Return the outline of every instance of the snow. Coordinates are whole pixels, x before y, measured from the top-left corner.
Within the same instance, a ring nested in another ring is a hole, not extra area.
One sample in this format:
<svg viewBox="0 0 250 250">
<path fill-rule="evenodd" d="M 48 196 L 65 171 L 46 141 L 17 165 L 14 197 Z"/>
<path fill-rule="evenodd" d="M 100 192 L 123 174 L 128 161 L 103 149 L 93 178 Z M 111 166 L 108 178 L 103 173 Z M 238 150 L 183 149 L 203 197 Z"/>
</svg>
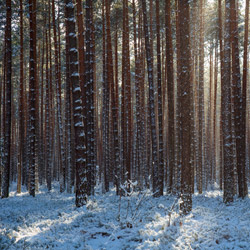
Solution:
<svg viewBox="0 0 250 250">
<path fill-rule="evenodd" d="M 79 87 L 75 87 L 73 91 L 74 92 L 80 91 L 80 87 L 78 86 Z"/>
<path fill-rule="evenodd" d="M 243 200 L 236 198 L 234 204 L 224 205 L 222 192 L 217 190 L 206 192 L 202 195 L 194 194 L 193 199 L 193 211 L 185 217 L 179 217 L 178 202 L 174 196 L 165 196 L 153 199 L 149 190 L 142 193 L 135 192 L 129 197 L 116 197 L 114 188 L 105 195 L 101 194 L 101 187 L 97 187 L 95 196 L 89 199 L 87 206 L 80 208 L 76 208 L 74 202 L 74 194 L 59 193 L 59 183 L 53 183 L 52 192 L 47 192 L 46 187 L 42 186 L 34 199 L 26 192 L 18 193 L 11 191 L 9 198 L 0 200 L 0 249 L 61 249 L 94 249 L 98 250 L 137 249 L 148 249 L 152 250 L 160 249 L 250 249 L 250 198 Z M 16 184 L 10 188 L 16 191 Z"/>
</svg>

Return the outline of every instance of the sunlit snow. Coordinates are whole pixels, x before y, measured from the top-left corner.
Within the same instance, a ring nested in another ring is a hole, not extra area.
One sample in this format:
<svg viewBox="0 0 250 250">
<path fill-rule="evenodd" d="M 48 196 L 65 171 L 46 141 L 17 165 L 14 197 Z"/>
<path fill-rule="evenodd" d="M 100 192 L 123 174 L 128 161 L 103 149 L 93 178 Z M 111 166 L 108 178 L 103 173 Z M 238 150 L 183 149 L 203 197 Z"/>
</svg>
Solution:
<svg viewBox="0 0 250 250">
<path fill-rule="evenodd" d="M 158 198 L 153 198 L 149 190 L 141 193 L 135 192 L 129 197 L 117 197 L 114 189 L 105 195 L 101 194 L 101 187 L 97 188 L 97 195 L 89 199 L 87 206 L 80 208 L 76 208 L 74 202 L 74 194 L 59 193 L 59 184 L 54 184 L 51 192 L 47 192 L 45 186 L 41 187 L 39 192 L 35 198 L 29 196 L 28 191 L 18 194 L 12 191 L 9 198 L 0 200 L 0 249 L 61 249 L 99 249 L 115 250 L 122 249 L 181 249 L 246 249 L 250 248 L 250 199 L 241 200 L 236 198 L 234 203 L 227 206 L 223 203 L 221 191 L 217 190 L 206 192 L 202 195 L 194 194 L 193 199 L 193 211 L 185 217 L 179 217 L 178 200 L 173 196 L 165 196 Z M 12 184 L 12 190 L 15 190 L 16 186 Z"/>
</svg>

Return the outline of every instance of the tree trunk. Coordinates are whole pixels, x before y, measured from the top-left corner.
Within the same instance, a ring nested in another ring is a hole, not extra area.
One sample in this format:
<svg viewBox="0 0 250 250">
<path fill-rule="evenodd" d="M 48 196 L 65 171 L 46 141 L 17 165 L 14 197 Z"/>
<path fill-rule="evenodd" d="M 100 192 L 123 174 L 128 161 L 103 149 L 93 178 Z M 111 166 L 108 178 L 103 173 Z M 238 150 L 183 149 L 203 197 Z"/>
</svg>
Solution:
<svg viewBox="0 0 250 250">
<path fill-rule="evenodd" d="M 191 211 L 192 207 L 192 194 L 191 171 L 191 134 L 190 132 L 192 120 L 191 117 L 191 96 L 192 92 L 191 89 L 192 87 L 190 83 L 191 82 L 190 51 L 190 36 L 189 27 L 185 24 L 189 24 L 189 0 L 183 0 L 185 1 L 178 0 L 179 20 L 179 31 L 181 35 L 182 39 L 180 41 L 180 72 L 179 76 L 180 86 L 180 121 L 181 147 L 182 152 L 181 155 L 181 200 L 180 209 L 182 214 L 187 214 Z"/>
<path fill-rule="evenodd" d="M 51 154 L 50 147 L 51 147 L 50 140 L 50 134 L 51 136 L 50 129 L 51 129 L 50 124 L 50 102 L 49 97 L 50 93 L 49 70 L 49 48 L 48 33 L 46 29 L 46 39 L 45 37 L 46 44 L 45 49 L 46 47 L 46 90 L 45 109 L 45 127 L 46 133 L 45 131 L 46 137 L 45 150 L 46 156 L 45 163 L 46 173 L 46 177 L 47 187 L 50 192 L 51 189 L 51 157 L 50 152 Z"/>
<path fill-rule="evenodd" d="M 12 54 L 11 31 L 11 14 L 12 16 L 11 7 L 11 2 L 10 0 L 6 0 L 6 18 L 5 41 L 5 45 L 6 67 L 6 85 L 4 95 L 6 95 L 6 102 L 4 112 L 5 117 L 4 132 L 4 150 L 5 156 L 4 165 L 2 173 L 2 198 L 7 198 L 9 195 L 9 189 L 10 167 L 11 161 L 10 156 L 11 142 L 10 144 L 11 138 L 11 110 L 12 102 L 11 104 L 12 86 Z"/>
<path fill-rule="evenodd" d="M 19 148 L 19 155 L 18 174 L 17 193 L 21 193 L 21 183 L 22 171 L 24 160 L 23 162 L 24 156 L 24 87 L 24 83 L 23 60 L 23 11 L 23 4 L 22 0 L 20 0 L 20 87 L 19 116 L 19 137 L 20 141 Z"/>
<path fill-rule="evenodd" d="M 249 0 L 246 0 L 245 19 L 245 25 L 244 42 L 244 46 L 243 65 L 243 77 L 242 82 L 243 80 L 242 89 L 242 124 L 241 122 L 242 128 L 242 149 L 245 153 L 246 155 L 246 136 L 247 132 L 246 127 L 246 114 L 247 106 L 246 101 L 247 91 L 247 87 L 248 61 L 248 47 L 249 21 Z M 243 168 L 243 174 L 242 178 L 244 185 L 243 190 L 243 197 L 245 197 L 248 193 L 247 181 L 246 170 L 246 165 L 245 163 L 245 168 Z"/>
<path fill-rule="evenodd" d="M 225 72 L 224 72 L 222 84 L 222 104 L 221 104 L 223 137 L 223 144 L 224 166 L 224 190 L 223 201 L 226 203 L 233 201 L 233 191 L 234 187 L 233 182 L 234 184 L 233 175 L 233 162 L 232 155 L 233 157 L 232 137 L 232 133 L 231 110 L 231 74 L 230 76 L 231 68 L 231 62 L 230 57 L 231 59 L 230 42 L 230 4 L 231 0 L 226 0 L 225 3 L 225 35 L 224 54 L 223 63 Z"/>
<path fill-rule="evenodd" d="M 30 38 L 30 53 L 29 84 L 29 127 L 30 125 L 29 132 L 30 147 L 29 164 L 29 189 L 30 195 L 35 196 L 35 178 L 36 158 L 36 150 L 37 130 L 36 126 L 37 124 L 37 120 L 36 99 L 36 87 L 37 75 L 36 77 L 37 72 L 36 57 L 36 0 L 29 0 L 29 4 Z"/>
<path fill-rule="evenodd" d="M 87 200 L 88 187 L 86 163 L 86 150 L 83 118 L 82 111 L 82 107 L 81 92 L 79 82 L 78 63 L 77 52 L 76 33 L 75 28 L 74 5 L 72 0 L 65 0 L 65 7 L 66 27 L 68 36 L 67 41 L 69 46 L 66 48 L 70 51 L 66 51 L 69 56 L 69 77 L 72 85 L 73 99 L 73 114 L 75 134 L 75 153 L 76 175 L 76 200 L 75 202 L 77 207 L 80 207 L 86 204 Z"/>
<path fill-rule="evenodd" d="M 238 27 L 238 22 L 236 1 L 232 0 L 230 3 L 231 19 L 231 35 L 232 57 L 232 102 L 234 107 L 235 115 L 235 122 L 236 144 L 237 170 L 238 178 L 238 187 L 239 197 L 244 198 L 246 194 L 245 187 L 245 179 L 246 157 L 246 147 L 245 142 L 246 144 L 245 121 L 246 118 L 245 115 L 246 112 L 243 107 L 243 103 L 241 83 L 241 77 L 239 55 Z M 244 117 L 242 116 L 244 111 Z"/>
<path fill-rule="evenodd" d="M 163 137 L 163 124 L 162 97 L 162 86 L 161 65 L 161 51 L 160 30 L 159 9 L 159 0 L 156 0 L 156 24 L 157 44 L 157 72 L 158 92 L 158 123 L 159 129 L 158 127 L 159 139 L 159 181 L 160 195 L 163 195 L 164 181 L 164 166 Z"/>
<path fill-rule="evenodd" d="M 167 161 L 169 169 L 168 174 L 168 192 L 172 193 L 173 185 L 173 175 L 175 163 L 175 127 L 174 129 L 175 123 L 174 119 L 175 114 L 174 103 L 174 78 L 173 55 L 172 35 L 171 18 L 171 2 L 170 0 L 166 0 L 165 4 L 166 12 L 166 54 L 167 82 L 168 104 L 168 145 L 167 143 L 169 156 Z"/>
<path fill-rule="evenodd" d="M 88 185 L 87 194 L 89 195 L 94 194 L 95 176 L 95 164 L 96 160 L 95 149 L 95 138 L 94 113 L 95 109 L 94 104 L 94 83 L 95 85 L 94 78 L 94 45 L 95 41 L 94 38 L 93 15 L 93 4 L 91 0 L 86 0 L 86 42 L 86 55 L 85 60 L 86 66 L 85 70 L 86 90 L 86 111 L 83 113 L 86 113 L 86 117 L 85 122 L 86 126 L 85 133 L 86 138 L 87 168 L 87 175 Z"/>
<path fill-rule="evenodd" d="M 118 111 L 118 100 L 115 87 L 114 80 L 113 65 L 112 46 L 110 24 L 110 2 L 109 0 L 105 0 L 106 14 L 106 23 L 107 45 L 107 79 L 108 83 L 110 86 L 110 93 L 111 103 L 110 103 L 112 115 L 112 121 L 111 125 L 112 131 L 111 135 L 113 136 L 112 140 L 114 143 L 114 150 L 112 153 L 115 157 L 114 167 L 114 171 L 113 172 L 115 176 L 116 192 L 118 195 L 120 192 L 120 187 L 121 179 L 120 181 L 121 176 L 120 169 L 120 154 L 119 147 L 118 126 L 118 118 L 119 120 Z"/>
<path fill-rule="evenodd" d="M 157 151 L 157 145 L 156 124 L 155 110 L 154 89 L 153 64 L 151 48 L 150 44 L 148 28 L 147 13 L 146 11 L 147 9 L 145 0 L 141 0 L 142 5 L 144 29 L 145 43 L 146 54 L 147 66 L 148 75 L 149 91 L 149 101 L 150 123 L 151 134 L 152 146 L 152 159 L 153 187 L 153 192 L 155 197 L 159 196 L 162 194 L 160 192 L 159 171 Z"/>
<path fill-rule="evenodd" d="M 221 0 L 218 0 L 218 8 L 219 26 L 219 34 L 220 52 L 220 63 L 221 65 L 220 72 L 221 92 L 222 90 L 222 86 L 224 85 L 223 81 L 224 81 L 224 53 L 223 34 L 222 15 L 222 5 Z M 220 137 L 220 160 L 220 188 L 222 191 L 223 179 L 223 144 L 222 133 L 223 135 L 222 128 L 222 111 L 221 113 L 219 125 Z M 221 103 L 222 105 L 222 101 L 221 99 Z"/>
<path fill-rule="evenodd" d="M 200 19 L 199 24 L 200 22 L 200 31 L 199 52 L 199 112 L 199 157 L 198 162 L 197 179 L 197 187 L 198 191 L 201 195 L 202 192 L 203 184 L 203 169 L 204 163 L 203 165 L 204 159 L 203 157 L 204 151 L 203 133 L 204 129 L 204 25 L 203 4 L 203 0 L 200 0 L 199 11 Z"/>
<path fill-rule="evenodd" d="M 56 75 L 55 79 L 56 83 L 56 96 L 57 116 L 57 126 L 59 141 L 58 149 L 59 165 L 60 192 L 64 192 L 65 190 L 65 155 L 63 137 L 62 115 L 62 111 L 61 92 L 61 76 L 59 68 L 59 56 L 60 58 L 59 50 L 59 46 L 57 36 L 56 26 L 55 15 L 55 2 L 56 1 L 52 0 L 52 18 L 53 24 L 54 38 L 55 58 L 55 70 Z"/>
<path fill-rule="evenodd" d="M 131 180 L 132 174 L 131 176 L 132 162 L 132 103 L 131 88 L 130 65 L 130 57 L 129 34 L 129 25 L 128 4 L 128 0 L 123 0 L 123 24 L 122 47 L 122 55 L 123 53 L 122 62 L 122 109 L 123 121 L 121 122 L 123 127 L 122 131 L 123 133 L 123 166 L 125 173 L 127 181 Z M 129 189 L 129 183 L 128 186 Z"/>
</svg>

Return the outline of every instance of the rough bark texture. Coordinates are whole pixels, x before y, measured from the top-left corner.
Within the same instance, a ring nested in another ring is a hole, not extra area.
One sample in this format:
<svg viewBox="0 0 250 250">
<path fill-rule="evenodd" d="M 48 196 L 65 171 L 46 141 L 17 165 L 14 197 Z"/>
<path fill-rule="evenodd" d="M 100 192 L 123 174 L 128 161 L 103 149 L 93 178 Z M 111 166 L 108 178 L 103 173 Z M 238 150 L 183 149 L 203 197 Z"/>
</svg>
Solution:
<svg viewBox="0 0 250 250">
<path fill-rule="evenodd" d="M 223 75 L 222 90 L 222 102 L 221 106 L 222 118 L 223 142 L 224 167 L 224 194 L 223 199 L 225 203 L 232 202 L 233 200 L 233 182 L 234 184 L 233 175 L 233 150 L 232 137 L 231 106 L 231 65 L 230 36 L 230 0 L 225 0 L 225 34 L 224 55 L 223 62 L 225 71 Z"/>
<path fill-rule="evenodd" d="M 128 0 L 123 0 L 123 27 L 122 48 L 123 52 L 122 71 L 123 101 L 124 107 L 123 107 L 124 123 L 122 121 L 123 131 L 123 165 L 126 176 L 126 181 L 131 180 L 132 176 L 131 174 L 132 166 L 132 104 L 131 87 L 130 64 L 130 56 L 129 33 L 129 29 Z"/>
<path fill-rule="evenodd" d="M 245 19 L 245 25 L 244 42 L 244 46 L 243 65 L 243 70 L 242 89 L 242 121 L 241 125 L 242 127 L 241 129 L 243 138 L 242 139 L 242 146 L 245 153 L 246 154 L 246 127 L 246 115 L 247 105 L 246 101 L 247 97 L 247 87 L 248 61 L 248 47 L 249 21 L 249 0 L 246 0 Z M 248 193 L 247 181 L 246 170 L 246 164 L 244 169 L 243 167 L 243 175 L 242 179 L 244 184 L 243 191 L 243 197 L 245 197 Z"/>
<path fill-rule="evenodd" d="M 74 5 L 72 0 L 65 0 L 65 8 L 66 26 L 68 37 L 68 43 L 69 67 L 69 79 L 72 85 L 73 99 L 73 112 L 74 126 L 75 136 L 74 134 L 75 142 L 75 153 L 76 175 L 76 200 L 75 202 L 77 207 L 80 207 L 86 204 L 87 200 L 88 186 L 86 166 L 86 152 L 85 139 L 83 118 L 82 111 L 82 107 L 81 92 L 80 88 L 79 81 L 77 50 L 76 35 L 75 26 Z"/>
<path fill-rule="evenodd" d="M 166 0 L 165 4 L 166 14 L 166 65 L 167 77 L 168 109 L 168 145 L 167 143 L 169 156 L 168 159 L 168 185 L 168 192 L 172 192 L 173 186 L 173 172 L 175 164 L 175 127 L 174 129 L 175 123 L 174 119 L 175 114 L 174 103 L 174 78 L 173 55 L 172 35 L 171 16 L 171 2 L 170 0 Z"/>
<path fill-rule="evenodd" d="M 29 61 L 30 59 L 29 70 L 29 127 L 29 138 L 30 142 L 29 143 L 30 147 L 29 164 L 29 189 L 30 195 L 35 196 L 35 182 L 36 154 L 36 135 L 37 131 L 36 130 L 37 120 L 36 99 L 36 84 L 37 78 L 36 73 L 37 67 L 36 62 L 37 64 L 36 57 L 36 0 L 29 0 L 29 11 L 30 19 L 29 17 L 30 27 L 30 56 Z"/>
<path fill-rule="evenodd" d="M 58 42 L 56 25 L 55 14 L 55 2 L 56 1 L 52 0 L 52 14 L 53 30 L 53 34 L 55 53 L 55 70 L 56 78 L 55 76 L 56 88 L 56 98 L 57 116 L 57 120 L 58 140 L 59 143 L 58 148 L 58 152 L 59 170 L 60 188 L 60 192 L 64 192 L 65 190 L 65 154 L 63 136 L 62 116 L 62 112 L 61 91 L 61 76 L 59 68 L 59 59 L 60 55 L 59 52 L 59 48 L 60 44 Z"/>
<path fill-rule="evenodd" d="M 203 181 L 203 169 L 204 165 L 203 163 L 204 145 L 203 147 L 204 141 L 203 135 L 204 125 L 204 27 L 203 4 L 203 0 L 200 0 L 199 10 L 199 14 L 200 20 L 199 19 L 200 28 L 199 49 L 199 91 L 198 95 L 199 101 L 199 131 L 199 157 L 198 162 L 197 179 L 197 185 L 198 191 L 201 195 L 202 191 Z"/>
<path fill-rule="evenodd" d="M 245 182 L 246 155 L 246 135 L 244 127 L 245 127 L 245 118 L 246 120 L 245 113 L 246 115 L 245 106 L 243 109 L 243 100 L 241 83 L 240 60 L 239 54 L 238 23 L 237 11 L 236 0 L 231 0 L 230 5 L 231 17 L 230 15 L 231 23 L 231 37 L 232 59 L 232 100 L 234 108 L 235 122 L 236 144 L 237 169 L 238 179 L 238 187 L 239 197 L 245 197 L 246 191 L 244 190 L 245 186 L 244 182 Z M 244 111 L 244 117 L 242 116 Z"/>
<path fill-rule="evenodd" d="M 162 88 L 161 59 L 161 51 L 160 30 L 159 9 L 159 0 L 156 0 L 156 25 L 157 45 L 157 75 L 158 105 L 158 123 L 159 143 L 159 189 L 160 195 L 163 195 L 164 181 L 164 162 L 163 141 L 163 123 L 162 96 Z"/>
<path fill-rule="evenodd" d="M 4 152 L 5 154 L 4 165 L 2 173 L 2 198 L 7 198 L 9 195 L 9 184 L 10 172 L 11 156 L 10 158 L 11 150 L 11 142 L 10 144 L 11 136 L 11 105 L 12 105 L 11 101 L 12 83 L 11 79 L 12 73 L 12 56 L 11 33 L 11 0 L 6 0 L 6 17 L 5 40 L 5 47 L 6 69 L 6 80 L 4 96 L 6 92 L 6 100 L 4 112 L 5 119 L 4 120 L 5 124 L 4 125 Z"/>
<path fill-rule="evenodd" d="M 86 3 L 86 55 L 85 59 L 86 65 L 85 77 L 86 83 L 86 112 L 85 110 L 86 117 L 85 121 L 86 128 L 85 130 L 87 154 L 87 170 L 88 190 L 87 194 L 89 195 L 94 194 L 95 178 L 95 164 L 96 160 L 95 151 L 95 142 L 94 111 L 95 107 L 94 106 L 94 40 L 93 13 L 93 4 L 91 0 L 87 0 Z"/>
<path fill-rule="evenodd" d="M 18 174 L 17 193 L 21 193 L 21 183 L 22 171 L 24 160 L 23 162 L 24 156 L 24 87 L 24 83 L 23 60 L 24 60 L 23 55 L 23 4 L 22 0 L 20 0 L 20 87 L 19 116 L 19 134 L 20 138 L 19 153 L 19 157 Z"/>
<path fill-rule="evenodd" d="M 192 208 L 191 177 L 191 135 L 190 131 L 191 127 L 191 87 L 191 76 L 190 57 L 191 59 L 190 50 L 190 36 L 189 27 L 185 24 L 189 23 L 189 0 L 183 0 L 185 1 L 178 0 L 179 20 L 179 31 L 183 38 L 180 41 L 180 72 L 179 76 L 180 86 L 180 123 L 181 145 L 181 151 L 182 149 L 181 158 L 181 195 L 182 201 L 180 205 L 181 213 L 186 214 L 190 212 Z"/>
<path fill-rule="evenodd" d="M 222 90 L 223 83 L 224 79 L 224 49 L 223 38 L 223 34 L 222 15 L 222 5 L 221 0 L 218 0 L 218 8 L 219 26 L 219 34 L 220 52 L 220 62 L 221 66 L 220 70 L 220 74 L 221 90 Z M 220 138 L 220 188 L 222 191 L 223 177 L 223 142 L 222 137 L 221 135 Z M 222 115 L 221 113 L 220 120 L 220 124 L 219 122 L 220 130 L 220 134 L 222 135 Z"/>
<path fill-rule="evenodd" d="M 157 144 L 156 123 L 155 110 L 154 89 L 153 64 L 152 57 L 149 35 L 148 28 L 147 13 L 146 11 L 147 9 L 145 0 L 141 0 L 142 5 L 144 29 L 145 43 L 146 54 L 147 66 L 148 77 L 149 91 L 149 103 L 150 121 L 150 125 L 152 145 L 152 162 L 153 188 L 153 192 L 156 197 L 161 195 L 160 191 L 159 170 L 158 162 L 157 149 Z"/>
<path fill-rule="evenodd" d="M 106 23 L 107 45 L 107 79 L 108 83 L 110 86 L 110 93 L 111 103 L 110 103 L 112 115 L 111 132 L 112 137 L 111 140 L 113 141 L 114 145 L 112 153 L 114 156 L 115 161 L 114 162 L 113 173 L 115 176 L 116 191 L 118 195 L 119 194 L 121 179 L 120 181 L 121 176 L 120 169 L 120 157 L 119 144 L 118 123 L 118 118 L 119 120 L 118 111 L 118 98 L 117 98 L 115 86 L 114 81 L 113 62 L 111 34 L 110 25 L 111 27 L 110 20 L 110 2 L 109 0 L 105 0 L 106 14 Z"/>
</svg>

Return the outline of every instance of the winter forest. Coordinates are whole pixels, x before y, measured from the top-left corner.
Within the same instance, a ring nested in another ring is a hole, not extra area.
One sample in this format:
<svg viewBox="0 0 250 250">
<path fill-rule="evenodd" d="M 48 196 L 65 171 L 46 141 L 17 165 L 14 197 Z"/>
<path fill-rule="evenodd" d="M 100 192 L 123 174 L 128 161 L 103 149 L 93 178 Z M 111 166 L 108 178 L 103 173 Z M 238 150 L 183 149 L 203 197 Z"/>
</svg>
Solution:
<svg viewBox="0 0 250 250">
<path fill-rule="evenodd" d="M 101 250 L 138 249 L 238 249 L 250 249 L 250 203 L 248 192 L 250 176 L 250 100 L 249 59 L 249 0 L 28 0 L 0 0 L 0 197 L 0 249 L 96 249 Z"/>
</svg>

